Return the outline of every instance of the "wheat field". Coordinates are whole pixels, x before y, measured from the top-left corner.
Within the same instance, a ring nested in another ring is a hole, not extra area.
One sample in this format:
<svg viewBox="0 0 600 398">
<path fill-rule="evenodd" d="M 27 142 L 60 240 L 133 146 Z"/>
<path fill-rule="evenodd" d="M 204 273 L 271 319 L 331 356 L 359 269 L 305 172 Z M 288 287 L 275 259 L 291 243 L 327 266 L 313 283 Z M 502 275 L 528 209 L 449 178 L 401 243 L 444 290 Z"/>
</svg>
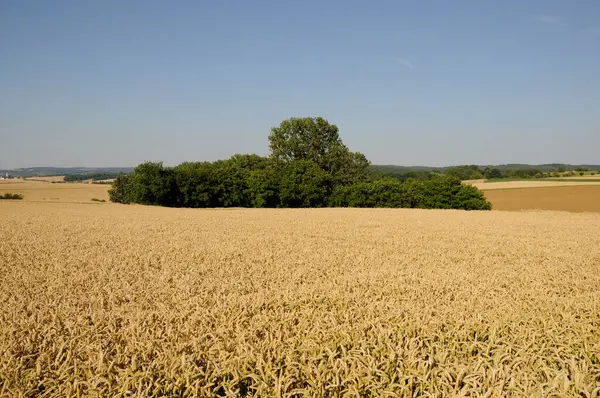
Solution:
<svg viewBox="0 0 600 398">
<path fill-rule="evenodd" d="M 572 396 L 595 397 L 600 392 L 600 214 L 541 212 L 522 213 L 371 209 L 257 210 L 197 210 L 118 205 L 9 201 L 0 203 L 0 395 L 5 396 L 360 396 Z"/>
<path fill-rule="evenodd" d="M 70 203 L 92 203 L 91 199 L 95 198 L 108 201 L 109 199 L 108 190 L 112 187 L 109 185 L 78 183 L 73 183 L 53 184 L 47 181 L 27 180 L 2 180 L 0 183 L 0 194 L 8 192 L 22 194 L 24 197 L 24 201 L 39 202 Z"/>
</svg>

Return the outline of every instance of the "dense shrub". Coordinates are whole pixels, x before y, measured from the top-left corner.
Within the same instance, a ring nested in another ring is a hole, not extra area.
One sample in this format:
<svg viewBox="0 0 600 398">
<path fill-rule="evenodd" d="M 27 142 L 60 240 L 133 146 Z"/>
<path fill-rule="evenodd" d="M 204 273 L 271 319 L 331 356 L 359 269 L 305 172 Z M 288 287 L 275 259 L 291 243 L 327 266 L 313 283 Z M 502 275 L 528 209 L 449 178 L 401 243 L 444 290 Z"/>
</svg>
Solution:
<svg viewBox="0 0 600 398">
<path fill-rule="evenodd" d="M 405 208 L 448 209 L 481 210 L 490 210 L 491 206 L 481 191 L 474 186 L 463 184 L 456 178 L 445 176 L 439 176 L 429 180 L 409 180 L 403 183 L 391 178 L 384 178 L 337 188 L 332 195 L 330 205 L 338 207 L 382 207 Z"/>
<path fill-rule="evenodd" d="M 21 194 L 5 193 L 4 195 L 0 195 L 0 199 L 13 200 L 21 200 L 25 197 Z"/>
</svg>

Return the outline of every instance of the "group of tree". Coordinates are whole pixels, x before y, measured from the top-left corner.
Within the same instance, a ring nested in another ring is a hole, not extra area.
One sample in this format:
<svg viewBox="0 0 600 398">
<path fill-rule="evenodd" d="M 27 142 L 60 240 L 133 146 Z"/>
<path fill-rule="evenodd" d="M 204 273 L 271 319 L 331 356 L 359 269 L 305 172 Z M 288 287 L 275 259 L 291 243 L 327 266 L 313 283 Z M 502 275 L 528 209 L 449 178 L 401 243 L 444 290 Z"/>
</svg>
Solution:
<svg viewBox="0 0 600 398">
<path fill-rule="evenodd" d="M 87 174 L 77 174 L 65 175 L 64 180 L 66 182 L 78 182 L 91 180 L 94 181 L 99 181 L 104 180 L 113 179 L 122 174 L 123 173 L 89 173 Z"/>
<path fill-rule="evenodd" d="M 584 175 L 588 169 L 581 167 L 575 168 L 568 171 L 562 166 L 554 170 L 547 170 L 530 167 L 517 168 L 483 167 L 473 165 L 467 165 L 444 168 L 441 173 L 459 178 L 463 181 L 467 180 L 486 179 L 525 179 L 548 178 L 566 176 L 572 176 L 577 174 Z M 421 173 L 427 173 L 435 175 L 435 172 L 418 172 Z"/>
<path fill-rule="evenodd" d="M 545 164 L 536 166 L 524 164 L 512 164 L 508 165 L 489 166 L 465 165 L 448 167 L 404 166 L 383 165 L 371 166 L 378 175 L 392 177 L 402 181 L 409 179 L 428 180 L 440 175 L 441 174 L 452 176 L 458 178 L 463 181 L 467 180 L 488 179 L 527 179 L 568 177 L 578 175 L 583 175 L 589 172 L 593 175 L 600 173 L 592 170 L 599 170 L 600 166 L 577 166 L 562 164 Z"/>
<path fill-rule="evenodd" d="M 234 155 L 230 159 L 211 162 L 186 162 L 173 167 L 166 167 L 160 162 L 146 162 L 136 167 L 132 174 L 117 176 L 109 193 L 111 201 L 122 203 L 134 203 L 175 207 L 274 207 L 289 208 L 316 207 L 395 207 L 418 208 L 451 208 L 471 210 L 489 210 L 491 206 L 481 191 L 471 186 L 462 184 L 459 178 L 438 173 L 424 177 L 419 175 L 409 178 L 399 178 L 374 171 L 366 157 L 362 153 L 350 151 L 342 142 L 337 127 L 322 118 L 292 118 L 271 129 L 269 140 L 270 156 L 262 157 L 254 154 Z"/>
</svg>

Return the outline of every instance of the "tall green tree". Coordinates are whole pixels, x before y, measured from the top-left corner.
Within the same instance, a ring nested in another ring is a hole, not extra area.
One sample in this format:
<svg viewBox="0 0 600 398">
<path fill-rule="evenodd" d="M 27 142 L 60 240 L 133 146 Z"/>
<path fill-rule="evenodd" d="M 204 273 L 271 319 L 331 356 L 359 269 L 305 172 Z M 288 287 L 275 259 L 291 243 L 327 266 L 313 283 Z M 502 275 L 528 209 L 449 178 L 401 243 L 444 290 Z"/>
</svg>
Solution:
<svg viewBox="0 0 600 398">
<path fill-rule="evenodd" d="M 339 128 L 322 117 L 307 117 L 303 118 L 292 118 L 282 121 L 278 127 L 272 127 L 269 139 L 269 145 L 271 152 L 271 158 L 276 162 L 285 164 L 293 161 L 306 160 L 314 163 L 331 176 L 334 185 L 343 184 L 350 184 L 367 180 L 371 177 L 370 163 L 363 154 L 356 152 L 351 152 L 343 143 L 339 135 Z"/>
<path fill-rule="evenodd" d="M 282 121 L 278 127 L 273 127 L 269 136 L 269 147 L 271 151 L 271 157 L 278 162 L 289 162 L 299 160 L 308 160 L 315 163 L 324 170 L 328 170 L 331 163 L 331 156 L 336 156 L 343 152 L 347 151 L 339 135 L 337 126 L 329 123 L 327 120 L 320 117 L 313 118 L 309 117 L 303 118 L 292 118 Z"/>
</svg>

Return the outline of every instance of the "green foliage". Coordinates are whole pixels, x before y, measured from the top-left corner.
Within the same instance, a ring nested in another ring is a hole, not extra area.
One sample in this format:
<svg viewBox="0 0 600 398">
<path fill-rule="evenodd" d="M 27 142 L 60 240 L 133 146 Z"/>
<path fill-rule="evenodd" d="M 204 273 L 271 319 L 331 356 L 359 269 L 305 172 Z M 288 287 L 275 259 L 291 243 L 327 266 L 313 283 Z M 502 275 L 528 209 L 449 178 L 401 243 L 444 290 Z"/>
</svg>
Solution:
<svg viewBox="0 0 600 398">
<path fill-rule="evenodd" d="M 276 207 L 280 207 L 279 180 L 277 170 L 273 167 L 267 167 L 265 168 L 251 171 L 248 178 L 248 187 L 247 192 L 250 199 L 250 206 L 259 208 L 264 207 L 272 208 Z"/>
<path fill-rule="evenodd" d="M 173 170 L 164 168 L 162 162 L 146 162 L 141 164 L 134 169 L 133 178 L 132 202 L 148 205 L 174 206 L 177 195 L 177 184 L 176 186 Z"/>
<path fill-rule="evenodd" d="M 106 202 L 104 199 L 92 198 L 91 201 L 96 202 Z"/>
<path fill-rule="evenodd" d="M 368 182 L 361 182 L 347 186 L 337 186 L 330 199 L 330 205 L 336 207 L 390 207 L 394 208 L 409 207 L 413 207 L 411 201 L 407 185 L 392 177 L 385 177 Z"/>
<path fill-rule="evenodd" d="M 387 177 L 375 180 L 371 182 L 354 184 L 350 186 L 339 187 L 333 192 L 330 204 L 338 207 L 385 207 L 408 208 L 444 209 L 491 210 L 491 205 L 485 198 L 482 192 L 474 186 L 463 184 L 457 178 L 446 176 L 438 176 L 429 180 L 408 180 L 403 183 L 393 178 Z"/>
<path fill-rule="evenodd" d="M 129 174 L 124 174 L 117 177 L 113 183 L 112 189 L 108 191 L 110 201 L 117 203 L 129 204 L 135 201 L 132 194 L 133 188 L 133 184 L 134 180 L 133 175 Z"/>
<path fill-rule="evenodd" d="M 482 193 L 474 187 L 461 185 L 460 178 L 440 175 L 437 171 L 424 171 L 408 173 L 390 173 L 386 176 L 384 171 L 374 170 L 364 155 L 358 152 L 352 152 L 342 143 L 336 126 L 329 124 L 324 118 L 292 118 L 273 128 L 269 137 L 271 153 L 267 158 L 256 155 L 235 155 L 229 159 L 212 162 L 186 162 L 174 167 L 164 167 L 162 163 L 146 162 L 135 168 L 132 174 L 117 176 L 109 193 L 112 202 L 197 208 L 210 207 L 280 207 L 289 208 L 339 206 L 364 207 L 405 207 L 479 209 L 491 208 Z M 453 169 L 448 174 L 471 178 L 481 171 L 475 166 L 462 166 Z"/>
<path fill-rule="evenodd" d="M 25 197 L 22 194 L 6 193 L 4 195 L 0 195 L 0 199 L 11 200 L 21 200 Z"/>
<path fill-rule="evenodd" d="M 484 177 L 487 179 L 499 179 L 504 177 L 503 173 L 502 172 L 499 168 L 486 168 L 484 171 Z"/>
<path fill-rule="evenodd" d="M 279 173 L 279 197 L 281 207 L 299 208 L 302 207 L 322 207 L 326 206 L 329 195 L 331 184 L 331 176 L 323 170 L 315 163 L 309 160 L 297 160 L 288 163 L 282 167 Z"/>
<path fill-rule="evenodd" d="M 436 171 L 410 171 L 406 172 L 390 171 L 383 171 L 378 168 L 374 168 L 373 175 L 373 179 L 378 179 L 386 177 L 390 177 L 402 182 L 406 181 L 410 179 L 421 180 L 429 180 L 441 174 Z"/>
<path fill-rule="evenodd" d="M 479 179 L 483 178 L 483 174 L 478 165 L 464 165 L 460 166 L 449 167 L 445 169 L 443 173 L 448 176 L 457 178 L 461 180 L 472 180 Z"/>
<path fill-rule="evenodd" d="M 535 178 L 535 176 L 541 174 L 541 170 L 530 168 L 532 169 L 509 169 L 505 171 L 504 176 L 507 178 L 523 178 L 521 179 Z"/>
<path fill-rule="evenodd" d="M 370 163 L 363 154 L 356 152 L 351 152 L 343 143 L 339 135 L 337 126 L 320 117 L 314 118 L 307 117 L 303 118 L 292 118 L 282 121 L 278 127 L 273 127 L 269 136 L 269 145 L 271 152 L 271 158 L 278 164 L 304 160 L 313 162 L 324 171 L 330 174 L 332 181 L 335 185 L 353 183 L 359 181 L 366 181 L 370 179 L 371 175 Z"/>
<path fill-rule="evenodd" d="M 269 147 L 271 151 L 271 157 L 278 162 L 288 162 L 300 160 L 309 160 L 314 162 L 323 169 L 327 171 L 336 162 L 334 158 L 347 150 L 338 133 L 338 127 L 332 124 L 320 117 L 314 118 L 307 117 L 303 118 L 292 118 L 282 121 L 278 127 L 273 127 L 269 136 Z"/>
</svg>

